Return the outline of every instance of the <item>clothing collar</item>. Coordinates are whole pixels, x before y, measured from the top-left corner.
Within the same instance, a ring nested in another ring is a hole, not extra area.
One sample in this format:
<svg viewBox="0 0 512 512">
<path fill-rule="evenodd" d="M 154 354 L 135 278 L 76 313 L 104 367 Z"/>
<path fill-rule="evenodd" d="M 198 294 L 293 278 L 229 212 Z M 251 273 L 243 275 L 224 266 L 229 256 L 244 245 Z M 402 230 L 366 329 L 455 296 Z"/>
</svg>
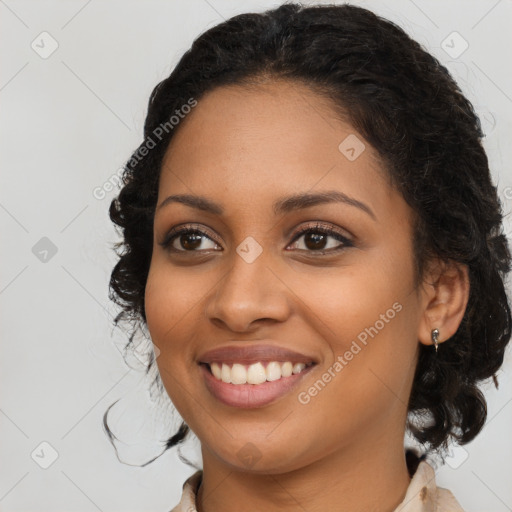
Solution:
<svg viewBox="0 0 512 512">
<path fill-rule="evenodd" d="M 403 500 L 393 512 L 465 512 L 450 491 L 436 486 L 434 469 L 427 461 L 422 460 L 419 464 L 410 482 Z M 188 478 L 183 485 L 183 490 L 181 499 L 178 505 L 169 512 L 197 512 L 196 503 L 196 494 L 202 479 L 202 471 L 199 470 Z"/>
</svg>

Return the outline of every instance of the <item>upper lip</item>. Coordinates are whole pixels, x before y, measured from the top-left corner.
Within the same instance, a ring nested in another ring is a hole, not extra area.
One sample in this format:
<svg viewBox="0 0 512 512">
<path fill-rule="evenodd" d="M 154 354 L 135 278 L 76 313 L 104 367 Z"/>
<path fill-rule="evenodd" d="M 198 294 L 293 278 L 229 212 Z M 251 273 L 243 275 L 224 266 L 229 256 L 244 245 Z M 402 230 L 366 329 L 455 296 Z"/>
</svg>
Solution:
<svg viewBox="0 0 512 512">
<path fill-rule="evenodd" d="M 200 355 L 198 359 L 199 363 L 206 363 L 210 364 L 214 362 L 221 363 L 230 363 L 251 364 L 259 362 L 263 362 L 276 361 L 308 364 L 317 362 L 314 357 L 299 353 L 285 348 L 270 344 L 257 344 L 253 345 L 247 345 L 241 346 L 231 345 L 217 348 L 206 352 Z"/>
</svg>

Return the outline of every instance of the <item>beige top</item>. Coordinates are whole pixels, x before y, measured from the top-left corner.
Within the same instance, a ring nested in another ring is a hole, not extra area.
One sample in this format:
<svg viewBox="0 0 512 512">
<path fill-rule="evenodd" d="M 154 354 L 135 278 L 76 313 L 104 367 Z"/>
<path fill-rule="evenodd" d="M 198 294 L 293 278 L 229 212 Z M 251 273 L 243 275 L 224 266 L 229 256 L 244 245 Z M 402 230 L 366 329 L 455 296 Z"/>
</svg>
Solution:
<svg viewBox="0 0 512 512">
<path fill-rule="evenodd" d="M 450 491 L 436 486 L 434 469 L 423 459 L 419 464 L 411 480 L 403 500 L 393 512 L 465 512 Z M 198 471 L 187 479 L 183 486 L 183 490 L 181 499 L 178 505 L 169 512 L 197 512 L 196 505 L 196 493 L 201 481 L 202 471 Z"/>
</svg>

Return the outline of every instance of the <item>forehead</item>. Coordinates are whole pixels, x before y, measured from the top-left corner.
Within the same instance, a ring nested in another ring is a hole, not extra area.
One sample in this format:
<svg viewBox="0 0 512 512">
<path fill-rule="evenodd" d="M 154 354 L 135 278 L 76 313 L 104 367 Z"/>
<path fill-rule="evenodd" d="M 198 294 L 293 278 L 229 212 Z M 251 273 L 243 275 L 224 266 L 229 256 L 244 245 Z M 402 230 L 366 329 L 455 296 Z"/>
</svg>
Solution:
<svg viewBox="0 0 512 512">
<path fill-rule="evenodd" d="M 363 197 L 377 208 L 384 208 L 397 199 L 397 194 L 389 184 L 389 180 L 375 152 L 354 129 L 349 123 L 339 118 L 332 103 L 302 84 L 286 82 L 270 82 L 265 84 L 250 87 L 236 86 L 219 87 L 208 93 L 199 100 L 197 105 L 177 127 L 163 161 L 159 193 L 159 202 L 167 195 L 173 193 L 188 193 L 214 196 L 226 205 L 258 207 L 278 196 L 309 191 L 335 189 L 352 196 Z"/>
</svg>

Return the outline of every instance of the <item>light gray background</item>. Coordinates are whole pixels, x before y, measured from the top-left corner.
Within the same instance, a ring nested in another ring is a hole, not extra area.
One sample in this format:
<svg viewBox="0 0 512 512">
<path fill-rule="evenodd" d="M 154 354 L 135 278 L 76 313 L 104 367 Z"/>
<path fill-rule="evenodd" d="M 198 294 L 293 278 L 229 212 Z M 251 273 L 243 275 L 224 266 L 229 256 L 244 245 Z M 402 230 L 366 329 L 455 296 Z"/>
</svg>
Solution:
<svg viewBox="0 0 512 512">
<path fill-rule="evenodd" d="M 174 449 L 144 468 L 120 463 L 102 428 L 102 414 L 117 398 L 126 397 L 116 416 L 133 446 L 120 447 L 120 455 L 131 464 L 144 463 L 146 454 L 157 454 L 153 438 L 165 439 L 163 427 L 172 417 L 149 412 L 142 364 L 135 360 L 130 368 L 120 355 L 126 339 L 121 330 L 111 328 L 116 309 L 107 298 L 108 278 L 116 259 L 110 246 L 118 239 L 107 215 L 116 173 L 140 142 L 146 107 L 151 90 L 170 70 L 200 32 L 235 14 L 274 7 L 280 2 L 261 0 L 238 2 L 225 0 L 139 1 L 42 1 L 0 0 L 0 32 L 1 170 L 0 197 L 1 252 L 0 291 L 2 351 L 0 361 L 0 511 L 167 511 L 178 502 L 184 479 L 195 470 L 179 461 Z M 512 84 L 510 67 L 512 0 L 449 1 L 354 1 L 398 23 L 447 65 L 479 112 L 487 135 L 485 145 L 507 214 L 512 206 L 511 148 Z M 437 483 L 452 490 L 467 512 L 512 511 L 512 363 L 509 349 L 506 364 L 499 374 L 500 390 L 485 385 L 489 408 L 488 423 L 475 441 L 463 449 L 455 449 L 447 464 L 437 469 Z M 199 462 L 197 441 L 192 440 L 183 451 Z M 48 243 L 49 238 L 58 252 L 45 254 Z M 59 455 L 46 470 L 40 466 L 51 462 L 52 449 Z M 54 39 L 59 46 L 53 54 L 46 56 Z M 466 40 L 469 46 L 463 54 L 452 56 L 462 50 Z M 451 45 L 452 57 L 444 50 Z"/>
</svg>

